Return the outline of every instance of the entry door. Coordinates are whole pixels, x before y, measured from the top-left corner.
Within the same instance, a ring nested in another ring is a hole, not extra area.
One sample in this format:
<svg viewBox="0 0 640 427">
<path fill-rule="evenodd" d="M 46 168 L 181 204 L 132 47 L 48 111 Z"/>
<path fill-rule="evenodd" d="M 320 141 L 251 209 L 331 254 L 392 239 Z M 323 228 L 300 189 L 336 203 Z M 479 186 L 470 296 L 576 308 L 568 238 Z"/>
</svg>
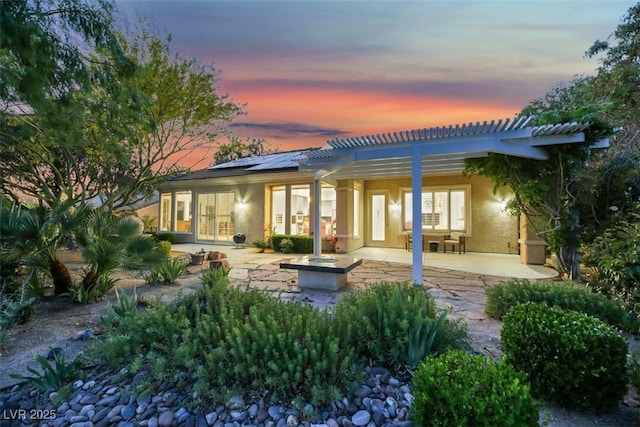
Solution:
<svg viewBox="0 0 640 427">
<path fill-rule="evenodd" d="M 369 195 L 368 229 L 369 233 L 368 245 L 383 247 L 388 246 L 388 195 L 384 192 L 371 192 Z"/>
</svg>

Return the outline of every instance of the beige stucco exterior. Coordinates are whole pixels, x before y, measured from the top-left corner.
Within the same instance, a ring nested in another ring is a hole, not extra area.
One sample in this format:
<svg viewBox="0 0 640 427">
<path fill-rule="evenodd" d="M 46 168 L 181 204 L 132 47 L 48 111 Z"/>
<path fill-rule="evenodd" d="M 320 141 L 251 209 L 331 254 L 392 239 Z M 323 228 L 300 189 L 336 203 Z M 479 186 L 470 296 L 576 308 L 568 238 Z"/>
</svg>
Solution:
<svg viewBox="0 0 640 427">
<path fill-rule="evenodd" d="M 370 194 L 384 193 L 387 197 L 387 238 L 382 247 L 404 248 L 407 231 L 403 228 L 402 213 L 402 193 L 411 190 L 411 178 L 407 177 L 398 179 L 341 180 L 335 181 L 336 199 L 336 235 L 338 239 L 335 252 L 346 253 L 361 247 L 371 245 L 369 225 Z M 465 178 L 459 175 L 425 176 L 422 181 L 423 189 L 465 188 L 468 192 L 468 205 L 467 247 L 467 251 L 512 254 L 518 254 L 519 219 L 505 212 L 503 200 L 509 197 L 508 191 L 504 190 L 493 195 L 493 181 L 480 177 Z M 312 186 L 314 181 L 310 175 L 298 172 L 268 173 L 246 176 L 193 180 L 176 181 L 161 187 L 161 192 L 190 190 L 195 204 L 197 193 L 216 192 L 234 192 L 236 208 L 234 214 L 235 232 L 244 233 L 249 244 L 255 240 L 263 238 L 267 235 L 271 219 L 271 188 L 275 186 L 304 184 Z M 177 233 L 177 242 L 196 242 L 194 233 Z M 359 208 L 354 207 L 354 188 L 358 191 L 360 198 Z M 359 212 L 359 221 L 353 221 L 355 212 Z M 312 209 L 310 221 L 314 222 Z M 353 229 L 356 224 L 360 225 L 358 230 Z"/>
</svg>

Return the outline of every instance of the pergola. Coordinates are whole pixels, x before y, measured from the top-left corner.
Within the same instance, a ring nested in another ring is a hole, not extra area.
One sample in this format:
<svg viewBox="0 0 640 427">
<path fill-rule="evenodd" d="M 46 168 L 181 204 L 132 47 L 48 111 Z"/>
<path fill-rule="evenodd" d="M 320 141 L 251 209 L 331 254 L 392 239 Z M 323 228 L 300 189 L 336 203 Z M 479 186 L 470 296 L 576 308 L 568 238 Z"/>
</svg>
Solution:
<svg viewBox="0 0 640 427">
<path fill-rule="evenodd" d="M 586 142 L 584 131 L 590 124 L 572 122 L 549 125 L 531 126 L 534 116 L 529 116 L 488 122 L 428 128 L 330 140 L 327 147 L 306 152 L 296 160 L 299 164 L 299 170 L 312 172 L 314 176 L 314 218 L 320 218 L 321 194 L 321 182 L 342 179 L 351 179 L 411 176 L 413 194 L 422 194 L 422 175 L 460 174 L 463 170 L 465 159 L 485 157 L 491 152 L 536 160 L 546 160 L 548 156 L 545 146 Z M 415 284 L 421 286 L 423 282 L 422 231 L 420 227 L 412 227 L 413 244 L 412 253 L 413 269 L 412 277 Z M 412 224 L 421 224 L 422 206 L 420 197 L 414 197 L 412 203 Z M 321 256 L 320 221 L 314 221 L 314 256 Z M 605 148 L 609 146 L 609 139 L 602 139 L 591 148 Z"/>
</svg>

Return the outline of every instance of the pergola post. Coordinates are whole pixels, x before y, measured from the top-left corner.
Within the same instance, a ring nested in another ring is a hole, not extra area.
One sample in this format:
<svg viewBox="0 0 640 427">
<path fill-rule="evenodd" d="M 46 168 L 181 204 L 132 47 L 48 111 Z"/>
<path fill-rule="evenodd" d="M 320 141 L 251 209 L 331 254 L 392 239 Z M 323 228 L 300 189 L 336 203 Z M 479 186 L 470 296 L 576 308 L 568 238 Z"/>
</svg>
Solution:
<svg viewBox="0 0 640 427">
<path fill-rule="evenodd" d="M 422 188 L 422 154 L 421 147 L 416 144 L 412 149 L 412 155 L 411 159 L 412 169 L 412 232 L 412 273 L 413 283 L 417 286 L 423 286 L 423 275 L 422 254 L 423 250 L 422 229 L 422 202 L 421 198 Z"/>
<path fill-rule="evenodd" d="M 322 184 L 321 180 L 322 174 L 326 171 L 319 171 L 314 175 L 313 188 L 313 251 L 314 257 L 320 257 L 322 253 L 322 243 L 320 227 L 321 211 L 321 204 Z"/>
</svg>

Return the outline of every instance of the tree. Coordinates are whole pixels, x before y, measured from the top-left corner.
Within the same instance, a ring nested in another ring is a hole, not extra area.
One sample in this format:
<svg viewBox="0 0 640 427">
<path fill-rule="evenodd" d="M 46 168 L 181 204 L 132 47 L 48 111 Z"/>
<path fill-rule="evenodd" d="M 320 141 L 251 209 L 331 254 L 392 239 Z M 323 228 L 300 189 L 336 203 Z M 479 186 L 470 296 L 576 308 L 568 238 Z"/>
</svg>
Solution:
<svg viewBox="0 0 640 427">
<path fill-rule="evenodd" d="M 594 123 L 586 132 L 586 141 L 582 143 L 551 146 L 544 147 L 550 158 L 542 161 L 491 153 L 485 158 L 468 159 L 465 163 L 464 175 L 469 176 L 475 174 L 490 177 L 494 182 L 494 190 L 507 185 L 514 194 L 507 207 L 513 215 L 525 214 L 536 232 L 550 247 L 556 254 L 562 271 L 576 281 L 580 276 L 580 259 L 579 255 L 580 239 L 580 213 L 577 207 L 579 178 L 588 166 L 588 161 L 591 151 L 590 147 L 610 131 L 605 123 Z M 572 122 L 590 123 L 594 117 L 589 108 L 581 108 L 571 112 L 549 111 L 537 118 L 537 124 Z"/>
<path fill-rule="evenodd" d="M 258 156 L 278 151 L 277 149 L 273 149 L 269 143 L 266 140 L 257 138 L 248 138 L 244 141 L 242 141 L 236 137 L 234 135 L 227 144 L 220 144 L 214 156 L 214 160 L 213 164 L 220 164 L 241 158 L 246 157 Z"/>
<path fill-rule="evenodd" d="M 579 278 L 580 245 L 593 242 L 615 223 L 624 220 L 626 211 L 631 216 L 640 198 L 640 152 L 638 141 L 640 130 L 640 54 L 637 41 L 640 36 L 640 4 L 635 4 L 627 13 L 608 41 L 596 41 L 587 52 L 587 56 L 604 54 L 596 76 L 578 77 L 551 90 L 545 97 L 531 102 L 520 114 L 538 114 L 537 124 L 567 121 L 591 123 L 585 144 L 572 144 L 565 147 L 548 147 L 551 159 L 541 162 L 493 155 L 486 159 L 473 160 L 468 163 L 466 173 L 478 173 L 494 178 L 497 184 L 509 185 L 516 193 L 511 205 L 513 213 L 525 212 L 558 257 L 562 270 L 574 279 Z M 611 147 L 606 150 L 590 150 L 588 146 L 600 138 L 611 135 Z"/>
<path fill-rule="evenodd" d="M 45 201 L 49 206 L 66 199 L 75 199 L 91 181 L 83 167 L 88 160 L 98 163 L 107 159 L 113 150 L 112 139 L 101 140 L 89 147 L 86 142 L 87 129 L 107 127 L 112 115 L 120 109 L 133 116 L 139 109 L 135 97 L 129 96 L 128 108 L 122 108 L 122 99 L 130 95 L 116 82 L 135 71 L 135 64 L 127 59 L 113 27 L 113 5 L 103 0 L 92 2 L 80 0 L 19 1 L 3 1 L 0 10 L 0 63 L 2 71 L 0 82 L 0 158 L 0 186 L 2 193 L 16 200 L 26 194 Z M 101 98 L 92 97 L 99 90 Z"/>
<path fill-rule="evenodd" d="M 148 197 L 165 178 L 186 169 L 177 165 L 196 149 L 213 143 L 217 135 L 224 133 L 224 124 L 242 112 L 242 108 L 217 93 L 217 74 L 213 68 L 169 54 L 168 44 L 142 30 L 128 41 L 113 28 L 112 8 L 109 2 L 52 1 L 6 2 L 10 6 L 2 9 L 2 50 L 0 58 L 6 78 L 0 91 L 4 108 L 0 117 L 0 154 L 3 159 L 0 169 L 1 191 L 16 201 L 25 194 L 52 206 L 66 199 L 84 201 L 98 196 L 104 205 L 115 209 Z M 25 77 L 42 72 L 42 68 L 50 71 L 54 77 L 35 84 L 22 84 Z M 102 27 L 103 33 L 81 32 L 86 27 Z M 41 38 L 49 42 L 29 44 L 29 37 Z M 30 58 L 47 58 L 43 66 Z M 66 41 L 77 39 L 81 41 L 74 45 Z"/>
<path fill-rule="evenodd" d="M 219 75 L 211 65 L 203 65 L 196 60 L 182 60 L 177 55 L 171 56 L 169 51 L 170 37 L 165 42 L 142 29 L 139 36 L 131 36 L 132 42 L 123 42 L 130 58 L 141 66 L 135 76 L 126 83 L 150 100 L 144 111 L 145 121 L 127 139 L 121 142 L 126 162 L 119 163 L 104 174 L 100 191 L 106 203 L 115 208 L 134 202 L 152 194 L 158 185 L 168 177 L 189 170 L 185 165 L 198 149 L 211 146 L 219 136 L 228 134 L 225 125 L 242 113 L 242 107 L 231 101 L 228 95 L 218 94 Z M 191 158 L 194 163 L 201 158 Z"/>
</svg>

